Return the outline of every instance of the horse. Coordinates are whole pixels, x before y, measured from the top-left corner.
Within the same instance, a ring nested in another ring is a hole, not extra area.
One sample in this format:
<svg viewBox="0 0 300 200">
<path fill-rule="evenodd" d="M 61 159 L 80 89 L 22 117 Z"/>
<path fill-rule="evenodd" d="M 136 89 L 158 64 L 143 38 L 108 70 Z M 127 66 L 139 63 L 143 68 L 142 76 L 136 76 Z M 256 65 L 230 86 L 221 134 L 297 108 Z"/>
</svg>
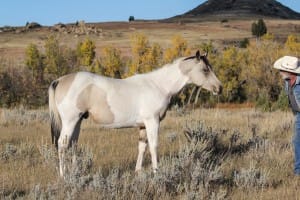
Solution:
<svg viewBox="0 0 300 200">
<path fill-rule="evenodd" d="M 222 84 L 216 76 L 207 58 L 207 53 L 201 55 L 198 50 L 195 55 L 188 57 L 182 57 L 154 71 L 143 74 L 137 74 L 124 79 L 116 79 L 102 76 L 87 72 L 79 72 L 66 75 L 52 81 L 48 90 L 52 142 L 58 150 L 59 166 L 59 173 L 63 178 L 66 169 L 64 161 L 65 153 L 68 148 L 74 144 L 77 144 L 82 120 L 91 117 L 95 122 L 103 127 L 112 128 L 138 127 L 139 131 L 138 154 L 136 164 L 135 171 L 139 172 L 142 168 L 143 156 L 148 144 L 149 146 L 153 172 L 158 171 L 157 152 L 159 127 L 161 121 L 165 115 L 172 96 L 176 94 L 186 85 L 192 83 L 216 94 L 220 94 L 222 90 Z"/>
</svg>

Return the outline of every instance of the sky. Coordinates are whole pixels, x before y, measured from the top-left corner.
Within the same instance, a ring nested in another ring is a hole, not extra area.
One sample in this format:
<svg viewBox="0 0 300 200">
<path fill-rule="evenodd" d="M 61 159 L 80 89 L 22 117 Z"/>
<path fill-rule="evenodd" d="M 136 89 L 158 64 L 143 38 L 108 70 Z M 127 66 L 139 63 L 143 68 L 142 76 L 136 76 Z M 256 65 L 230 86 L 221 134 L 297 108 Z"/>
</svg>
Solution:
<svg viewBox="0 0 300 200">
<path fill-rule="evenodd" d="M 0 4 L 0 27 L 5 26 L 24 26 L 28 22 L 36 22 L 45 26 L 50 26 L 59 23 L 72 23 L 83 20 L 86 22 L 96 22 L 119 21 L 128 21 L 129 16 L 133 16 L 137 19 L 162 19 L 185 13 L 186 12 L 205 2 L 205 0 L 50 0 L 46 1 L 38 0 L 3 0 Z M 282 4 L 287 6 L 300 13 L 300 0 L 277 0 Z"/>
</svg>

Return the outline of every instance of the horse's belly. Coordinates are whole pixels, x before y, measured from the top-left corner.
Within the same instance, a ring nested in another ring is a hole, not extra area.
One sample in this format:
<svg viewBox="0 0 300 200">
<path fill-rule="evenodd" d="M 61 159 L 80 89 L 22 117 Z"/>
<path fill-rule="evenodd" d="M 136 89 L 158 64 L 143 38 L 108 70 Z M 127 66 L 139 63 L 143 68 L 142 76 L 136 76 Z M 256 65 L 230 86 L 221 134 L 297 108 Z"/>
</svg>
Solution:
<svg viewBox="0 0 300 200">
<path fill-rule="evenodd" d="M 128 120 L 116 121 L 112 123 L 108 123 L 104 124 L 105 123 L 101 123 L 100 122 L 101 126 L 108 128 L 122 128 L 139 127 L 143 127 L 144 125 L 145 124 L 141 121 L 139 120 L 135 120 L 131 119 L 133 120 Z"/>
<path fill-rule="evenodd" d="M 96 113 L 90 113 L 91 117 L 95 123 L 96 123 L 104 127 L 111 128 L 120 128 L 135 127 L 139 127 L 144 126 L 142 120 L 139 119 L 134 116 L 131 117 L 127 115 L 120 116 L 114 114 L 112 118 L 111 115 L 108 115 L 102 112 Z"/>
</svg>

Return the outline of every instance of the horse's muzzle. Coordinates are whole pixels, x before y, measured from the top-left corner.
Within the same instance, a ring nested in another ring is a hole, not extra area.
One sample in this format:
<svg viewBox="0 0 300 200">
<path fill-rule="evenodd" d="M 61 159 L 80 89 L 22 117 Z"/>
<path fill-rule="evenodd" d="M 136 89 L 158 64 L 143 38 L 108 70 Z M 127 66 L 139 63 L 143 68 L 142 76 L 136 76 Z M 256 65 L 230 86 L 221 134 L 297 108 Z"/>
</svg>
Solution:
<svg viewBox="0 0 300 200">
<path fill-rule="evenodd" d="M 213 89 L 213 94 L 216 95 L 220 95 L 221 94 L 223 89 L 222 85 L 218 85 L 220 86 L 214 86 Z"/>
</svg>

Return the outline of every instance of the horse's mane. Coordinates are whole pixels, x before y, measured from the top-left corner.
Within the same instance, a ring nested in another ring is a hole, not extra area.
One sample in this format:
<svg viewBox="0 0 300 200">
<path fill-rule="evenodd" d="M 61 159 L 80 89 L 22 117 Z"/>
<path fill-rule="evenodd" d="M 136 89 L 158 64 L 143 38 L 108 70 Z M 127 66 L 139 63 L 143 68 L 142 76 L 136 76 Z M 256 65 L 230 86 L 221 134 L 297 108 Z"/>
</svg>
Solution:
<svg viewBox="0 0 300 200">
<path fill-rule="evenodd" d="M 190 60 L 191 59 L 195 59 L 197 57 L 195 56 L 191 56 L 186 58 L 182 61 Z"/>
<path fill-rule="evenodd" d="M 208 60 L 206 56 L 202 55 L 201 54 L 200 58 L 195 57 L 197 56 L 192 56 L 188 57 L 183 60 L 184 61 L 197 58 L 198 59 L 203 61 L 206 65 L 211 67 Z"/>
</svg>

